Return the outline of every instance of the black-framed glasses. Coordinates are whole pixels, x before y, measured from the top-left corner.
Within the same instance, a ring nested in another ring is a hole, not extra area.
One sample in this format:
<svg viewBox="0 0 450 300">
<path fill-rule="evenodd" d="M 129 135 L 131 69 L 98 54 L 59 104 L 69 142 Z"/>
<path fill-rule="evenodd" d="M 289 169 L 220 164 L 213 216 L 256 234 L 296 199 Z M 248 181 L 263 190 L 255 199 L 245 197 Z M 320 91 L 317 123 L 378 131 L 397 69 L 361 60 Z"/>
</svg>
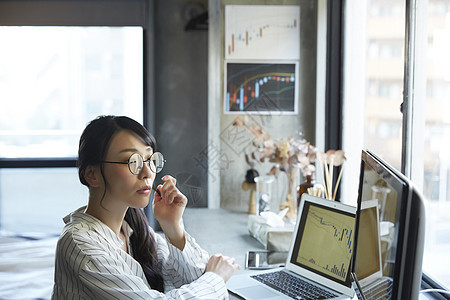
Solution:
<svg viewBox="0 0 450 300">
<path fill-rule="evenodd" d="M 144 166 L 144 163 L 147 163 L 151 171 L 155 173 L 159 173 L 163 168 L 166 161 L 163 156 L 161 152 L 156 152 L 151 155 L 149 159 L 145 160 L 139 153 L 132 153 L 127 162 L 121 162 L 103 161 L 103 163 L 123 164 L 127 164 L 129 169 L 132 174 L 137 175 L 139 174 Z"/>
</svg>

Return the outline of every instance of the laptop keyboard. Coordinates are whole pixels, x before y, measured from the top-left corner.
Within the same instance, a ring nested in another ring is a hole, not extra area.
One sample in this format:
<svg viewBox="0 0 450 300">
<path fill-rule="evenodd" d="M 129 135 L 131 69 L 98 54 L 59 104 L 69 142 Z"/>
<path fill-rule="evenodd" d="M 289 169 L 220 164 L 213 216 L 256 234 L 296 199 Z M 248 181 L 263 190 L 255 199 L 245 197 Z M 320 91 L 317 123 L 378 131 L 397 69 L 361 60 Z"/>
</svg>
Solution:
<svg viewBox="0 0 450 300">
<path fill-rule="evenodd" d="M 393 284 L 392 279 L 388 278 L 383 278 L 383 279 L 363 289 L 364 296 L 368 299 L 383 300 L 387 300 L 391 299 L 392 295 L 392 288 Z"/>
<path fill-rule="evenodd" d="M 265 284 L 286 295 L 295 299 L 324 299 L 336 297 L 337 295 L 331 293 L 297 277 L 291 275 L 283 271 L 277 271 L 275 272 L 267 273 L 256 275 L 250 276 L 253 278 Z"/>
</svg>

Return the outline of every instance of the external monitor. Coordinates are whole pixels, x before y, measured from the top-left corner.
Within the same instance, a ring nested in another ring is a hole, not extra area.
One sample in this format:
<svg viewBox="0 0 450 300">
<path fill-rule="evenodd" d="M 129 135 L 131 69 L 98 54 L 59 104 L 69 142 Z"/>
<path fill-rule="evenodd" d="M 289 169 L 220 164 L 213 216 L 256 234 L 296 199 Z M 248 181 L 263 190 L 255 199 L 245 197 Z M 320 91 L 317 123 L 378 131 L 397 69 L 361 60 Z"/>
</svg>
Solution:
<svg viewBox="0 0 450 300">
<path fill-rule="evenodd" d="M 386 298 L 399 299 L 418 299 L 421 281 L 425 225 L 425 215 L 423 198 L 410 180 L 375 154 L 367 150 L 362 150 L 361 167 L 356 219 L 355 239 L 364 238 L 359 236 L 363 231 L 362 224 L 368 224 L 371 220 L 365 220 L 363 209 L 367 206 L 365 201 L 378 202 L 380 244 L 381 256 L 381 266 L 382 276 L 392 278 L 392 295 Z M 360 273 L 362 277 L 369 275 L 371 271 L 358 268 L 358 261 L 364 261 L 364 257 L 370 254 L 363 248 L 354 242 L 354 250 L 352 270 L 355 274 Z"/>
</svg>

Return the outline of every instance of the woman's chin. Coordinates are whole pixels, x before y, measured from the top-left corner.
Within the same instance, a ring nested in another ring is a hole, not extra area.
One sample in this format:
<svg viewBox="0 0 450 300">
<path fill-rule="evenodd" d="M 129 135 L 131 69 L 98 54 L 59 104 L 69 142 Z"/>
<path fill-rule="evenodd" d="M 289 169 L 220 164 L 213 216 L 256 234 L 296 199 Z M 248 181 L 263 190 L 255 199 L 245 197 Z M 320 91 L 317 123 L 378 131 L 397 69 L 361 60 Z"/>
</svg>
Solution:
<svg viewBox="0 0 450 300">
<path fill-rule="evenodd" d="M 150 197 L 148 196 L 145 197 L 141 196 L 139 200 L 133 202 L 133 207 L 136 208 L 145 208 L 149 203 Z"/>
</svg>

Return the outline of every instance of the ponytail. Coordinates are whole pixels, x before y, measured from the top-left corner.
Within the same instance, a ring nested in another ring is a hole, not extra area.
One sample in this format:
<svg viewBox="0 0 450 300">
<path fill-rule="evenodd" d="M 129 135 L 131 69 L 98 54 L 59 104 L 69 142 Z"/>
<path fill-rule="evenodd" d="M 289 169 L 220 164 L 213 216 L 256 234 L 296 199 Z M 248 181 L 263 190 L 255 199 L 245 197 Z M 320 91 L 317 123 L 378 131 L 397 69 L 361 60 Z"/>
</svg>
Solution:
<svg viewBox="0 0 450 300">
<path fill-rule="evenodd" d="M 132 251 L 132 255 L 136 261 L 140 264 L 144 272 L 146 278 L 152 289 L 164 292 L 164 284 L 162 276 L 160 274 L 160 270 L 157 269 L 157 254 L 155 244 L 156 246 L 155 240 L 152 234 L 150 234 L 150 226 L 144 212 L 138 208 L 133 208 L 129 207 L 125 216 L 125 220 L 133 230 L 133 233 L 130 238 L 130 242 Z"/>
</svg>

